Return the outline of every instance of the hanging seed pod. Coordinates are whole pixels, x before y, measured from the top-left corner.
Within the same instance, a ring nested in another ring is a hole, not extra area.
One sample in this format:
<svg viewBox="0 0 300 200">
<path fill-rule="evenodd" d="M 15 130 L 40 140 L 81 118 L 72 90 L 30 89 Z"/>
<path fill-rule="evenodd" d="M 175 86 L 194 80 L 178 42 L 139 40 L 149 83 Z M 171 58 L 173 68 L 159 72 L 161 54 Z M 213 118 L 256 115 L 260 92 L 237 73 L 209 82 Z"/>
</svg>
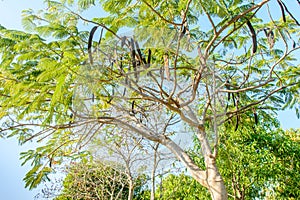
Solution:
<svg viewBox="0 0 300 200">
<path fill-rule="evenodd" d="M 280 0 L 278 0 L 282 6 L 283 6 L 285 10 L 295 22 L 299 27 L 300 25 L 299 23 L 296 19 L 288 9 L 286 5 Z"/>
<path fill-rule="evenodd" d="M 281 1 L 279 0 L 277 0 L 277 2 L 279 5 L 281 10 L 283 21 L 286 22 L 286 18 L 285 13 L 284 6 L 283 6 Z"/>
<path fill-rule="evenodd" d="M 252 39 L 253 46 L 252 47 L 252 52 L 253 54 L 256 53 L 257 49 L 257 42 L 256 33 L 250 21 L 248 19 L 246 23 L 250 31 Z"/>
<path fill-rule="evenodd" d="M 151 59 L 151 49 L 148 49 L 148 54 L 147 63 L 147 67 L 151 66 L 150 65 Z"/>
<path fill-rule="evenodd" d="M 275 38 L 274 33 L 271 29 L 267 28 L 265 28 L 264 31 L 266 35 L 270 48 L 271 49 L 272 49 L 275 43 Z"/>
<path fill-rule="evenodd" d="M 144 64 L 142 65 L 146 64 L 146 61 L 142 54 L 141 50 L 137 41 L 135 41 L 135 43 L 136 49 L 138 53 L 138 57 L 141 64 Z"/>
<path fill-rule="evenodd" d="M 88 51 L 90 64 L 93 64 L 93 60 L 91 48 L 92 46 L 92 41 L 94 34 L 98 27 L 99 26 L 94 26 L 91 30 L 89 35 L 88 42 Z"/>
<path fill-rule="evenodd" d="M 164 62 L 164 70 L 166 73 L 167 80 L 170 81 L 170 77 L 169 62 L 169 58 L 168 54 L 164 54 L 163 56 Z"/>
</svg>

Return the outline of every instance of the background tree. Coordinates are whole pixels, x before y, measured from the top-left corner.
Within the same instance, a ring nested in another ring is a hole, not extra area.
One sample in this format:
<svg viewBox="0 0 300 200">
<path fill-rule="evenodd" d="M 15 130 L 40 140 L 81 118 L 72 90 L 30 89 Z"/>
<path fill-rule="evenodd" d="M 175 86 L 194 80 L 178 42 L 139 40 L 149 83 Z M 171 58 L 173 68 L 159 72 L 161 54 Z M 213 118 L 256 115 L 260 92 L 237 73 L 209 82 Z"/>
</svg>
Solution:
<svg viewBox="0 0 300 200">
<path fill-rule="evenodd" d="M 177 175 L 175 174 L 170 174 L 163 179 L 162 182 L 161 187 L 157 187 L 156 195 L 156 199 L 166 200 L 169 199 L 173 199 L 192 200 L 205 199 L 209 199 L 209 192 L 202 187 L 199 183 L 189 176 L 182 173 Z"/>
<path fill-rule="evenodd" d="M 93 157 L 98 160 L 103 160 L 117 162 L 121 167 L 122 165 L 124 169 L 124 173 L 127 177 L 127 180 L 129 188 L 128 200 L 133 199 L 135 184 L 135 178 L 143 173 L 145 166 L 142 161 L 146 162 L 146 156 L 145 152 L 142 148 L 142 138 L 138 138 L 132 137 L 125 131 L 121 132 L 121 130 L 115 129 L 105 136 L 108 138 L 98 138 L 98 142 L 96 142 L 94 150 L 95 154 Z"/>
<path fill-rule="evenodd" d="M 104 135 L 105 138 L 101 137 L 95 137 L 91 143 L 88 148 L 92 153 L 94 160 L 110 162 L 115 162 L 124 168 L 124 173 L 128 179 L 129 192 L 128 199 L 134 199 L 134 189 L 136 186 L 136 184 L 142 184 L 136 181 L 139 177 L 147 175 L 149 177 L 145 177 L 145 181 L 149 182 L 151 178 L 151 185 L 155 184 L 155 178 L 157 175 L 156 173 L 157 169 L 161 169 L 160 161 L 165 160 L 169 162 L 174 162 L 174 158 L 169 155 L 171 153 L 161 150 L 158 145 L 153 145 L 146 140 L 140 137 L 139 138 L 129 133 L 128 131 L 116 128 L 114 130 L 110 130 L 109 133 Z M 155 186 L 152 190 L 154 195 Z"/>
<path fill-rule="evenodd" d="M 80 12 L 99 5 L 94 1 L 87 0 L 71 1 L 61 1 L 45 1 L 47 8 L 36 14 L 30 10 L 24 13 L 24 27 L 32 33 L 27 33 L 0 28 L 1 42 L 1 118 L 4 122 L 0 133 L 18 137 L 21 143 L 34 139 L 41 140 L 47 139 L 46 145 L 23 154 L 22 158 L 26 161 L 32 160 L 33 169 L 25 176 L 26 186 L 32 188 L 47 178 L 53 164 L 61 162 L 67 155 L 77 159 L 84 145 L 103 130 L 116 126 L 130 131 L 148 140 L 159 143 L 169 149 L 185 166 L 195 180 L 208 189 L 213 199 L 227 199 L 228 194 L 217 164 L 218 148 L 222 145 L 219 134 L 229 134 L 224 127 L 224 123 L 231 120 L 235 131 L 240 129 L 246 113 L 253 112 L 254 119 L 261 115 L 262 111 L 275 111 L 283 107 L 299 105 L 299 73 L 292 53 L 299 48 L 299 23 L 281 0 L 275 9 L 282 11 L 282 18 L 274 19 L 268 5 L 275 1 L 266 0 L 258 1 L 167 1 L 125 1 L 106 0 L 100 1 L 100 5 L 109 15 L 105 17 L 85 18 L 82 14 L 73 12 L 77 4 Z M 204 167 L 199 167 L 174 138 L 178 137 L 187 138 L 194 134 L 201 146 L 199 159 L 203 159 Z M 79 30 L 79 20 L 95 25 L 90 33 Z M 133 28 L 133 36 L 122 36 L 117 32 L 123 28 Z M 93 41 L 97 27 L 102 27 L 99 43 Z M 269 13 L 268 20 L 261 20 L 262 8 Z M 164 126 L 157 126 L 156 117 L 159 116 Z M 182 127 L 189 127 L 189 133 L 185 132 Z"/>
<path fill-rule="evenodd" d="M 217 162 L 220 167 L 220 172 L 223 177 L 230 196 L 234 199 L 252 199 L 256 198 L 263 199 L 297 199 L 299 196 L 298 188 L 299 184 L 295 182 L 299 177 L 299 165 L 296 164 L 300 158 L 298 153 L 300 149 L 299 141 L 295 141 L 289 134 L 289 130 L 285 132 L 279 128 L 274 127 L 273 119 L 269 119 L 264 125 L 259 125 L 254 128 L 250 125 L 244 124 L 241 130 L 234 132 L 232 128 L 230 135 L 220 134 L 220 140 L 223 141 L 220 147 Z M 293 134 L 297 134 L 299 131 L 293 131 Z M 196 154 L 194 157 L 199 160 Z"/>
<path fill-rule="evenodd" d="M 125 169 L 125 174 L 127 175 L 130 189 L 128 199 L 133 199 L 133 192 L 136 184 L 134 180 L 138 177 L 145 174 L 148 176 L 147 184 L 151 186 L 150 192 L 150 197 L 145 199 L 155 199 L 155 186 L 157 182 L 157 177 L 172 172 L 166 165 L 166 163 L 176 163 L 174 156 L 170 155 L 170 152 L 165 149 L 160 148 L 159 143 L 155 143 L 147 141 L 142 138 L 138 138 L 125 130 L 119 129 L 114 129 L 113 131 L 109 131 L 110 134 L 105 135 L 106 138 L 95 138 L 89 146 L 89 150 L 92 151 L 93 159 L 101 161 L 112 161 L 116 162 Z"/>
<path fill-rule="evenodd" d="M 75 199 L 101 199 L 105 200 L 110 199 L 129 199 L 131 189 L 129 183 L 125 170 L 115 165 L 96 162 L 87 163 L 77 163 L 69 167 L 68 173 L 64 180 L 63 185 L 63 189 L 60 195 L 54 199 L 56 200 Z M 136 185 L 134 193 L 136 195 L 141 192 L 141 188 L 143 185 L 144 178 L 140 177 L 134 180 Z"/>
</svg>

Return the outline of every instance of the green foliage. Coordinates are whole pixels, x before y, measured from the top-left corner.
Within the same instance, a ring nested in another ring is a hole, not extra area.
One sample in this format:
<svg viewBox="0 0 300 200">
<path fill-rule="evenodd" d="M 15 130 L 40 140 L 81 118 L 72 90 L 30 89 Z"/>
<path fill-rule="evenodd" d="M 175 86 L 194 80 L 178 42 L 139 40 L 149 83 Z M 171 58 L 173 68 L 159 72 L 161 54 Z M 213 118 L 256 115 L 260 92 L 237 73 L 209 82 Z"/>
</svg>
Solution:
<svg viewBox="0 0 300 200">
<path fill-rule="evenodd" d="M 161 185 L 157 185 L 157 189 L 155 195 L 156 195 L 156 199 L 165 200 L 173 199 L 174 200 L 187 200 L 210 199 L 209 197 L 210 195 L 206 189 L 199 184 L 199 183 L 189 176 L 182 174 L 177 175 L 171 174 L 161 180 L 162 181 Z"/>
<path fill-rule="evenodd" d="M 65 178 L 63 182 L 63 189 L 60 195 L 55 198 L 55 200 L 87 199 L 91 200 L 94 199 L 100 200 L 113 199 L 128 199 L 129 190 L 130 190 L 128 178 L 125 171 L 117 165 L 112 164 L 108 164 L 97 162 L 91 162 L 87 163 L 83 162 L 81 163 L 75 163 L 70 166 L 67 172 L 67 176 Z M 141 176 L 142 177 L 137 177 L 134 181 L 134 196 L 139 196 L 142 191 L 142 187 L 146 178 Z"/>
<path fill-rule="evenodd" d="M 262 199 L 266 198 L 275 199 L 296 199 L 300 195 L 298 189 L 300 186 L 298 181 L 300 177 L 300 164 L 299 166 L 300 156 L 299 130 L 294 130 L 284 131 L 276 127 L 278 123 L 270 118 L 270 119 L 255 126 L 253 121 L 242 123 L 240 128 L 237 132 L 232 128 L 222 129 L 220 133 L 220 143 L 217 162 L 229 193 L 236 198 L 252 199 L 257 198 Z M 195 152 L 201 151 L 200 146 L 196 145 L 194 150 L 190 151 L 193 158 L 200 166 L 205 167 L 200 155 Z"/>
<path fill-rule="evenodd" d="M 29 187 L 27 188 L 32 189 L 34 188 L 42 182 L 45 182 L 47 179 L 48 181 L 50 180 L 48 176 L 52 171 L 53 170 L 49 167 L 44 167 L 41 165 L 35 165 L 26 175 L 23 180 L 26 182 L 25 187 Z"/>
</svg>

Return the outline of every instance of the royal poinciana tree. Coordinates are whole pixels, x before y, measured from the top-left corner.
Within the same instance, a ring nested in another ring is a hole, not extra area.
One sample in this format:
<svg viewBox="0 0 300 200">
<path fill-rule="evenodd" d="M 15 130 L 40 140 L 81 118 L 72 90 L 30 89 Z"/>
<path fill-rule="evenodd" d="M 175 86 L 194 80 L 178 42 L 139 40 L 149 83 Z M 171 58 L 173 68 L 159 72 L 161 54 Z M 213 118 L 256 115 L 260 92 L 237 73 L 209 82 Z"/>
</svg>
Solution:
<svg viewBox="0 0 300 200">
<path fill-rule="evenodd" d="M 25 177 L 26 186 L 32 188 L 47 178 L 53 166 L 64 161 L 66 157 L 76 159 L 83 154 L 84 146 L 96 136 L 108 134 L 115 127 L 127 130 L 143 138 L 160 144 L 170 150 L 187 169 L 192 177 L 203 186 L 207 188 L 213 199 L 227 199 L 228 195 L 225 185 L 216 163 L 220 143 L 218 135 L 230 125 L 237 130 L 245 123 L 252 123 L 255 130 L 255 124 L 264 119 L 259 113 L 275 111 L 287 107 L 295 107 L 299 116 L 299 65 L 296 59 L 296 52 L 299 48 L 299 22 L 290 10 L 291 6 L 299 6 L 299 1 L 284 2 L 280 0 L 242 1 L 205 1 L 179 0 L 175 1 L 121 0 L 101 0 L 97 2 L 92 0 L 62 1 L 45 1 L 45 9 L 37 13 L 30 10 L 24 12 L 24 27 L 28 32 L 10 30 L 0 27 L 1 70 L 1 90 L 0 95 L 2 135 L 17 136 L 21 144 L 32 140 L 44 142 L 40 147 L 22 154 L 23 161 L 31 161 L 33 168 Z M 200 168 L 175 139 L 189 137 L 192 133 L 201 145 L 200 153 L 205 164 L 205 168 Z M 88 11 L 94 14 L 93 18 L 84 17 Z M 97 16 L 104 11 L 108 14 L 104 17 Z"/>
</svg>

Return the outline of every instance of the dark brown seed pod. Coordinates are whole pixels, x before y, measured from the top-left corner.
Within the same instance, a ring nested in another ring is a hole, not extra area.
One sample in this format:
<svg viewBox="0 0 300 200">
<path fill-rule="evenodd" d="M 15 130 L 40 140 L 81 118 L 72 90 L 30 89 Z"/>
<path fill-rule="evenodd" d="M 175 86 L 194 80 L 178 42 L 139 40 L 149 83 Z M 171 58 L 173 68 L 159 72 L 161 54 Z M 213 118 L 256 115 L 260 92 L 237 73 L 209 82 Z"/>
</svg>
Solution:
<svg viewBox="0 0 300 200">
<path fill-rule="evenodd" d="M 88 42 L 88 51 L 90 64 L 93 64 L 93 60 L 91 48 L 92 46 L 92 41 L 94 34 L 98 27 L 99 26 L 94 26 L 91 30 L 89 35 Z"/>
<path fill-rule="evenodd" d="M 135 105 L 135 101 L 132 101 L 131 110 L 132 114 L 136 114 L 135 109 L 134 111 Z"/>
<path fill-rule="evenodd" d="M 236 115 L 236 120 L 235 131 L 237 131 L 239 126 L 239 117 L 240 116 Z"/>
<path fill-rule="evenodd" d="M 286 22 L 286 18 L 285 13 L 284 6 L 283 6 L 281 1 L 279 0 L 277 0 L 278 3 L 280 7 L 282 15 L 283 21 Z"/>
<path fill-rule="evenodd" d="M 136 62 L 136 56 L 135 47 L 135 43 L 133 39 L 134 38 L 131 38 L 130 43 L 131 50 L 131 54 L 132 66 L 134 70 L 134 74 L 137 81 L 138 80 L 138 76 Z"/>
<path fill-rule="evenodd" d="M 151 49 L 148 49 L 148 56 L 147 60 L 148 68 L 150 66 L 151 58 Z"/>
<path fill-rule="evenodd" d="M 98 47 L 101 43 L 102 38 L 103 34 L 103 30 L 104 30 L 102 27 L 100 34 L 99 40 L 98 43 Z"/>
<path fill-rule="evenodd" d="M 239 107 L 239 95 L 237 92 L 236 106 L 236 123 L 235 130 L 236 132 L 239 126 L 239 123 L 240 117 L 238 113 Z"/>
<path fill-rule="evenodd" d="M 256 111 L 255 108 L 252 108 L 252 109 L 254 116 L 255 123 L 257 126 L 258 122 L 258 116 Z"/>
<path fill-rule="evenodd" d="M 285 10 L 295 22 L 299 27 L 300 25 L 300 24 L 288 9 L 286 5 L 280 0 L 277 1 L 280 1 L 281 5 L 283 6 Z"/>
<path fill-rule="evenodd" d="M 146 64 L 146 61 L 142 54 L 141 50 L 137 41 L 135 41 L 136 51 L 137 49 L 139 59 L 140 61 L 140 63 L 145 64 Z"/>
<path fill-rule="evenodd" d="M 253 44 L 252 48 L 252 52 L 253 54 L 256 53 L 257 49 L 257 42 L 256 33 L 250 21 L 248 19 L 247 22 L 246 22 L 251 34 Z"/>
</svg>

